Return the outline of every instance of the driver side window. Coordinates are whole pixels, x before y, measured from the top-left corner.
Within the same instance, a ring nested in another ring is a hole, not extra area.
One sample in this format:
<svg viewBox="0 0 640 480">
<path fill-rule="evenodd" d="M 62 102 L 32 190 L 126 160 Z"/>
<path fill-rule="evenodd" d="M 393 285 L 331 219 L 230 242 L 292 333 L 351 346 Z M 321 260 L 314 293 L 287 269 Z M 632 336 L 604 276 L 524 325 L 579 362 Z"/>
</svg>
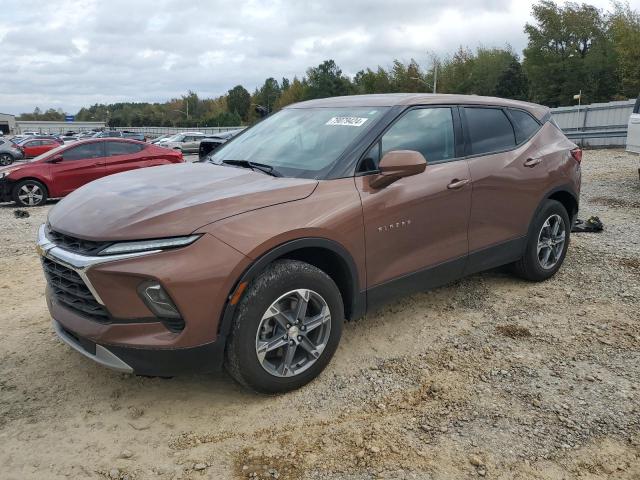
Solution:
<svg viewBox="0 0 640 480">
<path fill-rule="evenodd" d="M 94 142 L 90 143 L 81 145 L 72 148 L 68 150 L 63 153 L 63 160 L 79 160 L 97 158 L 104 156 L 103 149 L 103 142 Z"/>
<path fill-rule="evenodd" d="M 374 145 L 363 159 L 358 170 L 360 172 L 367 172 L 377 170 L 380 159 L 388 152 L 399 150 L 412 150 L 420 152 L 430 164 L 455 158 L 455 145 L 454 126 L 451 108 L 447 107 L 434 107 L 432 108 L 419 108 L 408 111 L 387 130 L 379 141 Z"/>
</svg>

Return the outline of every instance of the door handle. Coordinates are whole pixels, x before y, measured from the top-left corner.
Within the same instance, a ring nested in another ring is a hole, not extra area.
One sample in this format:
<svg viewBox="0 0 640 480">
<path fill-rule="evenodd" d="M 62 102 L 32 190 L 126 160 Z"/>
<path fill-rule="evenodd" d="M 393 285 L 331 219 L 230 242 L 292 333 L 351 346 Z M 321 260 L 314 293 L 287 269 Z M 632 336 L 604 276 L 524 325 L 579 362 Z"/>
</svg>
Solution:
<svg viewBox="0 0 640 480">
<path fill-rule="evenodd" d="M 537 165 L 542 162 L 542 159 L 540 158 L 529 158 L 524 162 L 524 166 L 529 167 L 531 168 L 536 166 Z"/>
<path fill-rule="evenodd" d="M 451 183 L 446 187 L 449 189 L 459 189 L 466 185 L 470 181 L 467 179 L 458 180 L 460 179 L 455 179 L 451 181 Z"/>
</svg>

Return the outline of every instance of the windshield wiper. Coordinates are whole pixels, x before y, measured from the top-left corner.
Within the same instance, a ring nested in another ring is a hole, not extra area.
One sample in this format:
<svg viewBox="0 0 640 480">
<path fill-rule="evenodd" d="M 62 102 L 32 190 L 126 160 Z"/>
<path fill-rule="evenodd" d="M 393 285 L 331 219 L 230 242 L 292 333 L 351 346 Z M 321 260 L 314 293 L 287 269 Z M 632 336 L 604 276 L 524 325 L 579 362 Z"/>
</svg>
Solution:
<svg viewBox="0 0 640 480">
<path fill-rule="evenodd" d="M 222 163 L 225 164 L 237 166 L 245 168 L 249 168 L 262 171 L 262 172 L 275 177 L 282 177 L 282 174 L 275 170 L 273 166 L 256 162 L 245 160 L 223 160 Z"/>
</svg>

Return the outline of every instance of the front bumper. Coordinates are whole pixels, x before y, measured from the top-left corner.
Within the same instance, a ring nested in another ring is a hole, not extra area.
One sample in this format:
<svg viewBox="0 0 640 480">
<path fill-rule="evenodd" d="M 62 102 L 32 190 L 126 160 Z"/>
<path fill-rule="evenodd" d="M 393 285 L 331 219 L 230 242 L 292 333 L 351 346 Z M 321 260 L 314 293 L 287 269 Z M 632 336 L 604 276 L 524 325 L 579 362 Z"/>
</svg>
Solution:
<svg viewBox="0 0 640 480">
<path fill-rule="evenodd" d="M 115 370 L 144 375 L 171 376 L 181 373 L 217 370 L 222 363 L 226 338 L 218 330 L 218 324 L 229 294 L 239 273 L 235 269 L 244 270 L 248 259 L 208 234 L 188 247 L 171 250 L 101 257 L 83 255 L 66 250 L 48 240 L 44 226 L 40 229 L 37 249 L 45 265 L 51 267 L 51 262 L 65 268 L 64 275 L 77 274 L 76 283 L 87 287 L 96 302 L 107 310 L 109 317 L 96 318 L 75 307 L 56 292 L 57 286 L 48 273 L 47 304 L 54 322 L 54 330 L 63 341 L 88 358 Z M 173 331 L 151 313 L 138 295 L 137 286 L 150 279 L 159 281 L 172 297 L 184 320 L 184 330 Z"/>
<path fill-rule="evenodd" d="M 204 373 L 219 370 L 222 365 L 224 357 L 224 342 L 215 342 L 191 348 L 177 349 L 153 349 L 131 348 L 109 345 L 101 345 L 79 336 L 66 328 L 56 320 L 52 320 L 54 331 L 63 342 L 84 356 L 105 367 L 120 372 L 139 375 L 168 377 L 188 373 Z"/>
<path fill-rule="evenodd" d="M 0 202 L 8 202 L 12 201 L 12 190 L 14 183 L 10 181 L 6 178 L 0 178 Z"/>
</svg>

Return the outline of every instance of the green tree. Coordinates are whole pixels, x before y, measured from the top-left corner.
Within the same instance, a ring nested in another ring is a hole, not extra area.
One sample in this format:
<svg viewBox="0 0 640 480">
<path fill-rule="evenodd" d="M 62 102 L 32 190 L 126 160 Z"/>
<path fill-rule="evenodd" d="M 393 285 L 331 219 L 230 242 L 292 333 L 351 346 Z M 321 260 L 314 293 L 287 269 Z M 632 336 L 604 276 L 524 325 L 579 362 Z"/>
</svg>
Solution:
<svg viewBox="0 0 640 480">
<path fill-rule="evenodd" d="M 229 91 L 226 100 L 226 104 L 229 112 L 235 112 L 245 121 L 247 120 L 249 111 L 251 104 L 251 95 L 242 85 L 238 85 Z"/>
<path fill-rule="evenodd" d="M 528 91 L 528 81 L 521 64 L 515 57 L 498 76 L 495 88 L 494 95 L 499 97 L 523 100 L 527 99 Z"/>
<path fill-rule="evenodd" d="M 617 57 L 616 70 L 620 83 L 618 94 L 623 98 L 636 98 L 640 93 L 640 14 L 630 8 L 629 3 L 614 2 L 614 10 L 609 20 L 609 31 Z"/>
<path fill-rule="evenodd" d="M 336 64 L 334 60 L 326 60 L 316 67 L 307 69 L 307 86 L 305 94 L 306 99 L 323 98 L 335 96 L 348 95 L 352 91 L 350 79 L 343 75 L 341 70 Z"/>
<path fill-rule="evenodd" d="M 525 31 L 528 36 L 528 44 L 524 51 L 524 68 L 529 79 L 532 99 L 537 102 L 552 106 L 571 104 L 573 96 L 581 90 L 590 102 L 606 101 L 613 97 L 617 89 L 617 83 L 615 79 L 615 60 L 606 29 L 606 20 L 601 11 L 590 5 L 584 4 L 580 5 L 570 2 L 561 7 L 549 0 L 543 0 L 532 8 L 535 24 L 526 24 Z"/>
</svg>

